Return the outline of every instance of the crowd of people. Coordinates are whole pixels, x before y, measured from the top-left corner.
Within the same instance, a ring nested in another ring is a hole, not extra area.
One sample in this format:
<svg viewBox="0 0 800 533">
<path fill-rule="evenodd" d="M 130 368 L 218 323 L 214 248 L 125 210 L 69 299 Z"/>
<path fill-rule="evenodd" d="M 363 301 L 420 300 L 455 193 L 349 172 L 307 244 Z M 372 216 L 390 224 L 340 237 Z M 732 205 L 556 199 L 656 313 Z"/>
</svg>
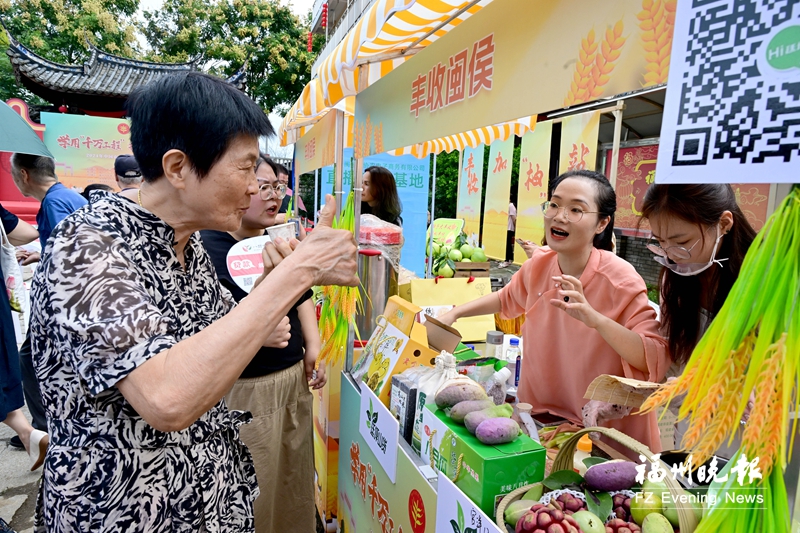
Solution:
<svg viewBox="0 0 800 533">
<path fill-rule="evenodd" d="M 313 531 L 315 518 L 311 391 L 327 383 L 325 367 L 316 360 L 321 345 L 310 288 L 319 285 L 356 286 L 356 243 L 351 233 L 330 228 L 336 205 L 329 196 L 313 232 L 288 241 L 277 238 L 263 246 L 264 270 L 249 293 L 236 284 L 227 270 L 226 254 L 242 240 L 265 235 L 265 229 L 286 220 L 289 170 L 258 151 L 258 138 L 275 134 L 263 111 L 249 98 L 225 82 L 198 72 L 165 77 L 133 92 L 128 101 L 133 156 L 119 156 L 114 165 L 118 188 L 88 187 L 80 194 L 59 184 L 52 158 L 14 154 L 11 173 L 20 192 L 42 202 L 35 228 L 1 208 L 2 227 L 11 246 L 40 240 L 42 253 L 19 252 L 21 264 L 39 262 L 32 283 L 30 328 L 18 354 L 7 291 L 0 291 L 2 333 L 0 419 L 15 430 L 35 469 L 44 466 L 35 520 L 37 532 L 114 531 Z M 645 283 L 632 266 L 612 252 L 616 195 L 607 178 L 595 171 L 567 171 L 551 182 L 543 207 L 544 245 L 524 244 L 530 258 L 504 289 L 455 308 L 439 319 L 448 325 L 463 317 L 499 313 L 509 319 L 525 314 L 523 371 L 517 397 L 539 412 L 581 424 L 585 388 L 597 374 L 610 374 L 658 382 L 681 372 L 700 336 L 724 303 L 754 234 L 728 185 L 653 185 L 646 194 L 644 212 L 654 235 L 649 247 L 664 268 L 660 279 L 661 321 L 648 301 Z M 402 209 L 393 174 L 379 166 L 365 170 L 361 211 L 400 226 Z M 662 448 L 654 415 L 632 415 L 606 422 L 658 451 Z M 21 410 L 24 398 L 33 419 L 29 422 Z"/>
</svg>

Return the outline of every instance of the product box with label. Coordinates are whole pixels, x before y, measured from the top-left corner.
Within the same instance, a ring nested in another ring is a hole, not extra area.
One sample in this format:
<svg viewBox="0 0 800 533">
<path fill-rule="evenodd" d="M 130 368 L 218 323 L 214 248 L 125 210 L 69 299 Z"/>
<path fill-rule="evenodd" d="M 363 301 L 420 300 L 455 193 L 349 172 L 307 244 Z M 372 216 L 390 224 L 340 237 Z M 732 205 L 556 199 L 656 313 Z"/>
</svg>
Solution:
<svg viewBox="0 0 800 533">
<path fill-rule="evenodd" d="M 364 349 L 363 356 L 356 363 L 351 373 L 355 380 L 364 382 L 381 400 L 385 406 L 390 407 L 390 390 L 393 376 L 415 366 L 433 366 L 435 357 L 443 350 L 453 353 L 461 340 L 457 331 L 431 318 L 423 324 L 416 322 L 416 315 L 421 309 L 417 306 L 397 296 L 391 296 L 383 315 Z"/>
<path fill-rule="evenodd" d="M 399 429 L 400 435 L 404 440 L 410 444 L 412 439 L 415 409 L 417 398 L 417 387 L 415 383 L 401 374 L 395 374 L 392 378 L 389 409 L 399 422 Z"/>
<path fill-rule="evenodd" d="M 458 472 L 455 484 L 489 516 L 494 516 L 496 507 L 503 497 L 517 488 L 543 480 L 546 457 L 546 449 L 523 433 L 512 443 L 493 445 L 483 444 L 462 425 L 454 422 L 434 404 L 426 404 L 423 413 L 423 422 L 421 458 L 429 464 L 432 452 L 436 468 L 452 480 Z"/>
</svg>

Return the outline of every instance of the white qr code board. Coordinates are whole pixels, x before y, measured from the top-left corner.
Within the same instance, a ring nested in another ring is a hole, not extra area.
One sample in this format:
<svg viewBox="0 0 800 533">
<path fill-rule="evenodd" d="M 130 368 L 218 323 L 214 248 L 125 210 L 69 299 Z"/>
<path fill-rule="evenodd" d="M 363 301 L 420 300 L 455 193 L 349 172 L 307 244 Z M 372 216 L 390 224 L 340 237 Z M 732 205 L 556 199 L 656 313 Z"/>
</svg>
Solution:
<svg viewBox="0 0 800 533">
<path fill-rule="evenodd" d="M 678 0 L 670 68 L 655 179 L 656 183 L 763 183 L 800 182 L 800 0 Z"/>
</svg>

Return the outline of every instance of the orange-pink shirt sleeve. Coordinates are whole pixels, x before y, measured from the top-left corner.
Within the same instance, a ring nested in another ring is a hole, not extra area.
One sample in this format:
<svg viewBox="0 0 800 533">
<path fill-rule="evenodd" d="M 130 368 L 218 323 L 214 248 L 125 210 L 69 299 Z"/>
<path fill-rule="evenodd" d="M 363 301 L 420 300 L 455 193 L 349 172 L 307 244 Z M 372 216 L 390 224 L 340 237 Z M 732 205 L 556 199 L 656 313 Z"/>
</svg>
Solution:
<svg viewBox="0 0 800 533">
<path fill-rule="evenodd" d="M 524 262 L 520 270 L 513 275 L 509 283 L 498 292 L 501 305 L 501 316 L 506 319 L 514 319 L 524 314 L 528 308 L 529 285 L 534 274 L 535 266 L 537 264 L 538 254 L 535 250 L 533 257 Z"/>
</svg>

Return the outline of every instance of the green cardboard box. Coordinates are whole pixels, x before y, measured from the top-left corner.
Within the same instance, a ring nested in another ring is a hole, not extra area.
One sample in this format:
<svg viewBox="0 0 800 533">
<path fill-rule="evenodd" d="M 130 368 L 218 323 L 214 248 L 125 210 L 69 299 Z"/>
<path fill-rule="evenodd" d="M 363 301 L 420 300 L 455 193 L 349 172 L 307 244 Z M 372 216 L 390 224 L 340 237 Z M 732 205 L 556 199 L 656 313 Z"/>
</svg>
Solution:
<svg viewBox="0 0 800 533">
<path fill-rule="evenodd" d="M 454 478 L 460 462 L 461 468 L 455 484 L 489 516 L 495 516 L 495 510 L 502 497 L 520 487 L 543 480 L 546 457 L 546 449 L 523 433 L 514 442 L 497 445 L 487 445 L 482 443 L 463 426 L 454 422 L 434 404 L 428 404 L 424 407 L 421 456 L 427 463 L 431 462 L 431 442 L 433 442 L 433 462 L 442 475 Z"/>
</svg>

